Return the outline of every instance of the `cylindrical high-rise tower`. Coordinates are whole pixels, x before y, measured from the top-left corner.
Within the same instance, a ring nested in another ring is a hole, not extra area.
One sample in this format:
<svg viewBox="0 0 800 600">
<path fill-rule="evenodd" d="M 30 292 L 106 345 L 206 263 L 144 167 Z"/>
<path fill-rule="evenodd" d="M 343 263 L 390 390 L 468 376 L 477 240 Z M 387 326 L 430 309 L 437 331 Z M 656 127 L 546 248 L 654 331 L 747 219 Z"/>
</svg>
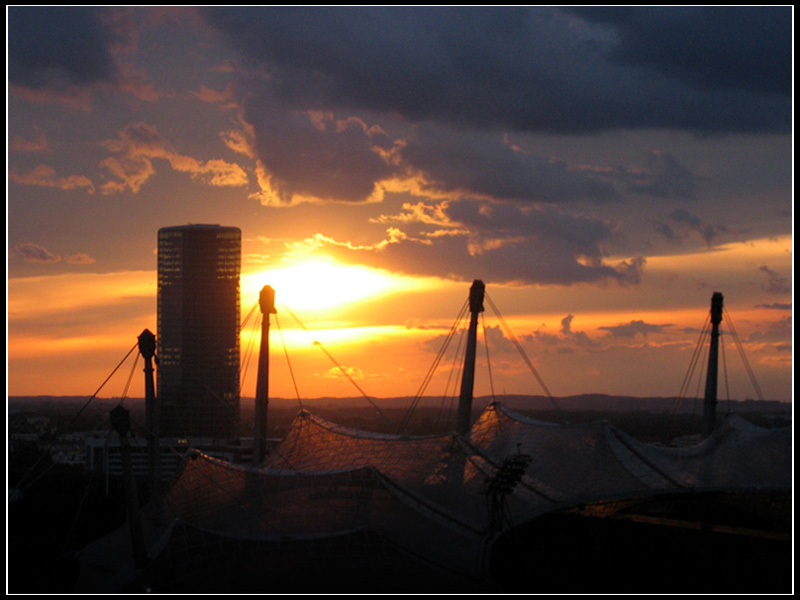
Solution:
<svg viewBox="0 0 800 600">
<path fill-rule="evenodd" d="M 239 358 L 241 233 L 238 228 L 215 225 L 188 225 L 160 229 L 158 233 L 158 387 L 159 427 L 161 436 L 176 436 L 230 438 L 238 435 L 240 402 L 239 389 Z"/>
</svg>

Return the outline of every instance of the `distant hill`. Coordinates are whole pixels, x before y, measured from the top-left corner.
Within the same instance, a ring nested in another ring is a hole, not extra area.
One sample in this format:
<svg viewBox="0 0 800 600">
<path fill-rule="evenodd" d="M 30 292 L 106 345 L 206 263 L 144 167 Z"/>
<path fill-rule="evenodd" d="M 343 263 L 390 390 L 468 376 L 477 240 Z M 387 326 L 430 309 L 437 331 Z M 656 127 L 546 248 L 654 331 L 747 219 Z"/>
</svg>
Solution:
<svg viewBox="0 0 800 600">
<path fill-rule="evenodd" d="M 599 394 L 582 394 L 573 396 L 553 398 L 531 395 L 511 395 L 498 399 L 508 407 L 540 420 L 556 423 L 576 423 L 604 420 L 642 441 L 664 443 L 689 435 L 697 435 L 702 429 L 703 400 L 653 397 L 645 398 Z M 399 424 L 406 423 L 404 432 L 423 435 L 445 433 L 454 430 L 458 398 L 425 397 L 418 402 L 411 418 L 408 412 L 414 401 L 412 397 L 378 398 L 351 397 L 347 398 L 325 398 L 303 399 L 302 407 L 325 419 L 344 426 L 384 433 L 397 433 Z M 98 398 L 89 403 L 87 397 L 21 396 L 8 398 L 8 432 L 20 434 L 35 430 L 44 417 L 47 432 L 104 431 L 110 430 L 109 413 L 122 399 L 116 398 Z M 746 401 L 719 402 L 717 413 L 720 417 L 733 412 L 759 426 L 780 427 L 792 424 L 792 404 L 775 401 Z M 269 401 L 268 420 L 269 437 L 279 438 L 285 435 L 300 409 L 297 399 L 276 398 Z M 254 399 L 244 397 L 241 404 L 239 436 L 245 438 L 253 436 L 254 420 Z M 123 405 L 130 411 L 135 431 L 145 424 L 145 401 L 141 398 L 126 398 Z M 484 410 L 491 398 L 479 397 L 473 401 L 473 420 Z"/>
<path fill-rule="evenodd" d="M 509 395 L 498 397 L 499 401 L 512 409 L 528 411 L 553 411 L 644 412 L 661 413 L 677 412 L 684 413 L 702 413 L 703 399 L 680 399 L 676 397 L 646 397 L 618 396 L 595 393 L 551 398 L 540 395 Z M 48 409 L 72 409 L 87 402 L 88 398 L 80 396 L 8 396 L 8 412 Z M 792 415 L 792 404 L 773 400 L 719 400 L 719 410 L 723 412 L 742 412 L 764 414 Z M 364 397 L 321 397 L 302 400 L 303 406 L 310 409 L 317 408 L 331 409 L 344 408 L 369 408 L 370 404 Z M 410 407 L 413 397 L 394 397 L 390 398 L 369 398 L 379 408 L 400 409 Z M 271 398 L 269 407 L 279 409 L 292 409 L 299 406 L 297 399 Z M 417 405 L 421 408 L 440 407 L 443 402 L 442 397 L 423 397 Z M 92 403 L 95 408 L 114 405 L 119 402 L 119 398 L 95 398 Z M 473 403 L 473 408 L 482 409 L 490 402 L 490 397 L 476 397 Z M 136 407 L 145 401 L 141 398 L 125 398 L 125 404 L 130 407 Z M 242 410 L 251 410 L 254 402 L 252 398 L 242 398 Z M 457 404 L 457 399 L 447 398 L 444 402 Z"/>
<path fill-rule="evenodd" d="M 680 412 L 702 412 L 703 399 L 670 397 L 648 397 L 616 396 L 597 393 L 593 394 L 583 394 L 550 399 L 544 396 L 513 395 L 500 400 L 512 408 L 536 410 L 537 409 L 553 409 L 555 403 L 561 410 L 574 411 L 597 410 L 615 412 L 629 412 L 644 411 L 658 413 L 671 412 L 675 411 Z M 731 401 L 719 400 L 720 410 L 724 411 L 729 404 L 732 412 L 745 412 L 791 414 L 792 404 L 768 400 L 760 401 L 748 399 Z"/>
</svg>

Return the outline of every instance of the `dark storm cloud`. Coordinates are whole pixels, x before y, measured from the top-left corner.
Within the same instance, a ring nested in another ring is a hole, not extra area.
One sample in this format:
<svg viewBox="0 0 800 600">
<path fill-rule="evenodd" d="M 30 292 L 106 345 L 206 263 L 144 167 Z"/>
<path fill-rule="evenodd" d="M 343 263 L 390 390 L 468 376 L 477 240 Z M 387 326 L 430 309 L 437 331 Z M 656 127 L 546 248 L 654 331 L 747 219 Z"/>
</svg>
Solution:
<svg viewBox="0 0 800 600">
<path fill-rule="evenodd" d="M 768 279 L 766 290 L 772 293 L 781 294 L 786 294 L 791 293 L 792 288 L 788 280 L 777 273 L 766 265 L 762 265 L 759 270 L 767 275 Z"/>
<path fill-rule="evenodd" d="M 690 170 L 685 167 L 672 155 L 652 152 L 648 155 L 645 174 L 641 181 L 631 182 L 628 189 L 632 192 L 660 198 L 694 199 L 696 195 L 696 184 L 697 178 Z"/>
<path fill-rule="evenodd" d="M 638 258 L 613 264 L 607 262 L 604 247 L 613 234 L 613 228 L 603 221 L 563 213 L 548 207 L 525 209 L 513 204 L 498 204 L 464 200 L 423 212 L 417 207 L 405 207 L 416 215 L 439 215 L 436 222 L 414 221 L 408 212 L 393 218 L 404 227 L 388 229 L 388 239 L 368 247 L 327 240 L 323 243 L 326 253 L 336 254 L 340 259 L 416 275 L 444 276 L 466 281 L 478 278 L 490 283 L 544 284 L 567 285 L 580 282 L 599 284 L 614 282 L 621 284 L 638 283 L 644 264 L 644 259 Z M 391 224 L 393 217 L 383 217 L 382 222 Z"/>
<path fill-rule="evenodd" d="M 304 108 L 343 107 L 388 111 L 417 121 L 436 120 L 472 126 L 548 132 L 579 133 L 619 128 L 671 128 L 705 132 L 748 131 L 788 131 L 791 121 L 791 9 L 733 8 L 619 8 L 609 12 L 551 8 L 392 7 L 238 8 L 217 7 L 203 13 L 246 58 L 267 67 L 278 95 Z"/>
<path fill-rule="evenodd" d="M 87 7 L 8 7 L 8 77 L 10 83 L 36 89 L 49 88 L 59 90 L 71 85 L 87 85 L 113 79 L 116 74 L 116 68 L 110 50 L 113 38 L 100 22 L 98 10 Z"/>
<path fill-rule="evenodd" d="M 729 232 L 725 226 L 715 226 L 709 223 L 705 222 L 699 217 L 684 209 L 676 209 L 669 213 L 668 218 L 672 221 L 687 229 L 691 232 L 695 232 L 703 239 L 707 246 L 712 246 L 718 239 L 720 235 Z M 671 242 L 679 241 L 685 238 L 686 234 L 678 235 L 669 224 L 660 221 L 654 222 L 654 229 L 666 239 Z"/>
<path fill-rule="evenodd" d="M 251 124 L 255 138 L 254 151 L 270 178 L 271 193 L 283 204 L 291 204 L 295 197 L 310 197 L 326 200 L 361 202 L 368 200 L 376 191 L 376 186 L 379 181 L 391 175 L 392 170 L 380 153 L 391 145 L 391 140 L 379 129 L 369 127 L 359 119 L 336 119 L 328 112 L 311 113 L 298 112 L 282 105 L 264 93 L 249 97 L 244 106 L 244 117 Z"/>
<path fill-rule="evenodd" d="M 788 303 L 772 303 L 770 304 L 762 304 L 756 305 L 756 308 L 764 308 L 772 310 L 792 310 L 792 304 Z"/>
<path fill-rule="evenodd" d="M 792 345 L 786 342 L 791 340 L 793 330 L 793 320 L 791 316 L 787 316 L 776 321 L 764 324 L 761 330 L 752 332 L 747 338 L 747 342 L 759 344 L 768 343 L 776 345 L 776 349 L 783 351 L 791 351 Z"/>
<path fill-rule="evenodd" d="M 703 225 L 702 219 L 697 216 L 690 213 L 684 209 L 676 209 L 669 214 L 669 218 L 679 223 L 686 224 L 693 227 L 699 227 Z"/>
<path fill-rule="evenodd" d="M 511 205 L 494 204 L 470 201 L 462 201 L 449 206 L 446 213 L 452 221 L 467 228 L 476 241 L 489 241 L 495 239 L 512 240 L 521 238 L 527 242 L 541 243 L 545 241 L 558 252 L 574 257 L 586 257 L 599 260 L 603 255 L 603 244 L 609 241 L 613 233 L 613 226 L 602 220 L 574 215 L 548 208 L 524 209 Z M 480 247 L 491 247 L 491 243 L 483 243 Z"/>
<path fill-rule="evenodd" d="M 655 221 L 653 225 L 654 230 L 662 236 L 669 242 L 674 242 L 678 240 L 677 236 L 673 229 L 668 224 L 661 221 Z"/>
<path fill-rule="evenodd" d="M 423 174 L 427 184 L 438 192 L 459 192 L 505 200 L 554 203 L 586 199 L 602 201 L 616 198 L 617 194 L 612 185 L 589 174 L 569 168 L 565 163 L 526 153 L 512 147 L 497 137 L 474 133 L 459 133 L 439 128 L 419 128 L 417 137 L 408 142 L 399 154 L 410 168 Z"/>
<path fill-rule="evenodd" d="M 618 36 L 618 42 L 609 55 L 613 62 L 630 66 L 649 66 L 666 76 L 691 82 L 706 88 L 740 89 L 758 93 L 768 93 L 788 96 L 791 92 L 792 41 L 792 12 L 790 7 L 751 7 L 710 6 L 706 7 L 578 7 L 565 9 L 588 21 L 613 26 Z"/>
</svg>

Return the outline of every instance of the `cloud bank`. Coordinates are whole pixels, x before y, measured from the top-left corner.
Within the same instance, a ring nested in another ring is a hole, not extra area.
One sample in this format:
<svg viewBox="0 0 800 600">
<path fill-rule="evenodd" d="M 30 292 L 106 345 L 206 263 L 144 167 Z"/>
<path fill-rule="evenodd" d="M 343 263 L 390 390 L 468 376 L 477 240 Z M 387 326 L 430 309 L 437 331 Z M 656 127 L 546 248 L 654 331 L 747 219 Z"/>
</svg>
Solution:
<svg viewBox="0 0 800 600">
<path fill-rule="evenodd" d="M 698 239 L 711 247 L 726 235 L 725 225 L 713 224 L 699 207 L 707 199 L 705 165 L 685 159 L 679 148 L 637 147 L 640 164 L 632 164 L 633 150 L 618 162 L 551 150 L 547 144 L 558 138 L 577 146 L 617 132 L 675 132 L 706 137 L 730 134 L 789 135 L 792 115 L 791 7 L 480 7 L 218 7 L 169 11 L 83 7 L 9 8 L 9 80 L 15 93 L 83 96 L 104 89 L 122 93 L 145 89 L 156 70 L 146 74 L 136 56 L 148 35 L 155 39 L 165 23 L 178 24 L 208 46 L 224 47 L 226 57 L 204 71 L 205 80 L 188 79 L 182 97 L 227 116 L 219 153 L 204 161 L 173 143 L 171 123 L 155 123 L 155 112 L 109 129 L 117 135 L 100 143 L 108 154 L 97 161 L 98 175 L 60 175 L 47 164 L 10 169 L 10 180 L 19 184 L 120 195 L 140 193 L 162 163 L 204 185 L 237 189 L 270 210 L 312 204 L 392 205 L 369 219 L 359 237 L 319 227 L 306 233 L 312 246 L 345 260 L 408 273 L 521 284 L 636 283 L 641 280 L 650 244 Z M 50 138 L 44 130 L 13 144 L 19 154 L 45 150 Z M 625 237 L 646 236 L 626 221 L 646 212 L 648 240 L 625 246 Z M 136 99 L 151 101 L 158 95 L 140 93 Z"/>
<path fill-rule="evenodd" d="M 739 131 L 787 131 L 791 122 L 791 7 L 627 8 L 605 9 L 420 7 L 286 8 L 218 8 L 206 9 L 203 14 L 248 60 L 268 68 L 279 97 L 305 108 L 346 107 L 398 113 L 415 121 L 435 120 L 470 127 L 492 127 L 556 133 L 584 133 L 616 128 L 678 128 L 703 133 Z"/>
</svg>

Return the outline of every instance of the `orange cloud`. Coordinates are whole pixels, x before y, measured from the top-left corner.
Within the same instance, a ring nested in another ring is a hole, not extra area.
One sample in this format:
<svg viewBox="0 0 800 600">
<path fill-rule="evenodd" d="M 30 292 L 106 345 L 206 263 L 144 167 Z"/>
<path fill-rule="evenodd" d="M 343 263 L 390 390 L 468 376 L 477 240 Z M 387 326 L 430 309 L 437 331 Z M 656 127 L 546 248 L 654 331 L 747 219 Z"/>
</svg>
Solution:
<svg viewBox="0 0 800 600">
<path fill-rule="evenodd" d="M 62 262 L 63 261 L 69 264 L 91 264 L 96 262 L 94 258 L 84 253 L 80 253 L 66 256 L 62 256 L 54 253 L 42 246 L 34 243 L 24 242 L 19 242 L 14 247 L 15 253 L 21 257 L 27 262 L 45 264 Z"/>
<path fill-rule="evenodd" d="M 120 157 L 109 157 L 100 162 L 100 166 L 108 170 L 110 174 L 122 181 L 109 181 L 101 186 L 102 193 L 105 194 L 121 192 L 128 188 L 135 193 L 144 185 L 155 172 L 154 168 L 150 160 L 144 157 L 122 156 Z"/>
<path fill-rule="evenodd" d="M 50 150 L 49 143 L 44 133 L 38 130 L 35 139 L 30 140 L 23 138 L 20 136 L 15 136 L 11 145 L 11 150 L 14 152 L 24 153 L 45 152 Z"/>
<path fill-rule="evenodd" d="M 84 253 L 77 253 L 79 254 L 65 256 L 63 260 L 69 264 L 92 264 L 96 262 L 94 258 Z"/>
<path fill-rule="evenodd" d="M 162 159 L 167 161 L 173 170 L 190 174 L 193 179 L 199 180 L 214 186 L 247 186 L 248 180 L 246 172 L 237 164 L 218 159 L 203 161 L 176 152 L 155 127 L 143 122 L 128 125 L 120 131 L 117 139 L 105 141 L 103 145 L 116 154 L 103 160 L 100 164 L 118 181 L 111 181 L 103 185 L 103 193 L 116 193 L 129 189 L 136 194 L 145 182 L 156 172 L 151 159 Z"/>
<path fill-rule="evenodd" d="M 156 90 L 153 84 L 148 81 L 146 73 L 139 69 L 134 69 L 130 65 L 123 63 L 119 63 L 118 66 L 120 77 L 116 85 L 118 91 L 130 94 L 140 100 L 151 102 L 163 97 L 164 93 Z"/>
<path fill-rule="evenodd" d="M 92 93 L 90 89 L 71 86 L 64 90 L 54 90 L 46 88 L 39 89 L 35 89 L 15 84 L 9 84 L 9 93 L 13 96 L 28 102 L 46 104 L 57 104 L 67 108 L 86 111 L 90 111 L 92 106 Z"/>
<path fill-rule="evenodd" d="M 91 180 L 84 176 L 73 175 L 65 177 L 58 177 L 54 168 L 41 164 L 35 167 L 31 172 L 22 175 L 12 168 L 9 174 L 10 180 L 23 185 L 33 185 L 68 190 L 78 188 L 86 188 L 89 194 L 94 193 L 95 188 Z"/>
<path fill-rule="evenodd" d="M 195 92 L 191 92 L 192 96 L 203 102 L 214 104 L 218 104 L 231 101 L 233 97 L 232 88 L 229 84 L 224 90 L 220 91 L 215 90 L 204 85 L 200 85 L 199 89 Z"/>
<path fill-rule="evenodd" d="M 32 243 L 17 243 L 14 248 L 15 252 L 27 262 L 46 264 L 60 262 L 61 258 L 60 256 L 51 252 L 42 246 Z"/>
<path fill-rule="evenodd" d="M 379 223 L 401 222 L 402 223 L 420 223 L 441 226 L 453 226 L 458 225 L 452 221 L 446 212 L 449 203 L 445 201 L 437 204 L 429 205 L 423 202 L 419 202 L 415 204 L 407 203 L 403 203 L 402 208 L 403 212 L 397 215 L 382 215 L 373 221 Z"/>
<path fill-rule="evenodd" d="M 221 134 L 222 139 L 226 146 L 232 150 L 249 158 L 254 158 L 255 156 L 252 145 L 247 133 L 243 131 L 231 130 Z"/>
<path fill-rule="evenodd" d="M 248 184 L 247 174 L 239 165 L 219 159 L 214 159 L 204 162 L 200 161 L 188 156 L 172 153 L 166 156 L 172 168 L 177 171 L 189 173 L 193 179 L 197 179 L 214 186 L 243 186 Z"/>
</svg>

